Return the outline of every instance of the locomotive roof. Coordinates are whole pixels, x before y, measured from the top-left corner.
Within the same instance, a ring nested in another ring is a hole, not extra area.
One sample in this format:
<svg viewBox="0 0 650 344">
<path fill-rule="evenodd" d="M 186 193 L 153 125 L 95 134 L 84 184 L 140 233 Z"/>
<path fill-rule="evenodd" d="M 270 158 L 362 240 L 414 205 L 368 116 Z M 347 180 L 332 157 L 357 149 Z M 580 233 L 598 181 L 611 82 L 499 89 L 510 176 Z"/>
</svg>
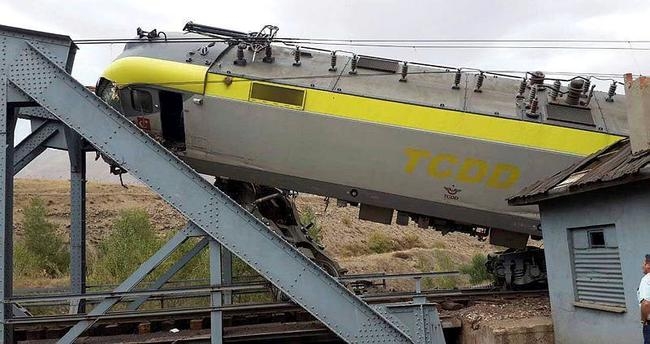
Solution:
<svg viewBox="0 0 650 344">
<path fill-rule="evenodd" d="M 269 81 L 276 83 L 419 105 L 506 118 L 622 135 L 627 135 L 628 130 L 625 109 L 625 95 L 613 95 L 613 102 L 606 101 L 608 96 L 607 92 L 596 91 L 588 107 L 565 106 L 562 102 L 562 95 L 552 104 L 545 96 L 539 99 L 539 116 L 526 116 L 526 96 L 516 98 L 522 79 L 473 70 L 462 70 L 458 89 L 453 88 L 457 69 L 416 63 L 407 63 L 408 72 L 404 79 L 401 74 L 402 62 L 393 60 L 362 56 L 353 74 L 353 53 L 336 52 L 335 68 L 331 68 L 333 55 L 328 51 L 304 47 L 300 49 L 300 66 L 294 66 L 296 47 L 279 44 L 271 44 L 273 63 L 263 63 L 264 51 L 256 53 L 247 48 L 240 52 L 248 63 L 234 64 L 238 57 L 237 44 L 193 33 L 168 33 L 169 38 L 206 39 L 202 41 L 162 42 L 153 42 L 143 39 L 141 43 L 128 43 L 120 58 L 130 56 L 148 57 L 199 66 L 209 66 L 209 73 L 230 75 L 247 79 Z M 475 92 L 479 78 L 483 78 L 480 92 Z M 568 83 L 564 82 L 561 91 L 566 92 Z M 216 43 L 209 45 L 209 39 L 214 39 Z"/>
</svg>

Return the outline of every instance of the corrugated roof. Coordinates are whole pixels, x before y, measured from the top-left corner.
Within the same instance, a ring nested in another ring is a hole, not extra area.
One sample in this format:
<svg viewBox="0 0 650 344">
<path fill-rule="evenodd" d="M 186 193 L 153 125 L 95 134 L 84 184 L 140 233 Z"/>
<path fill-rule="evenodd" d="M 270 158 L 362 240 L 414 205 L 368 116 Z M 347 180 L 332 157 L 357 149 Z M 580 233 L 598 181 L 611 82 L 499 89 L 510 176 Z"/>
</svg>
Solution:
<svg viewBox="0 0 650 344">
<path fill-rule="evenodd" d="M 650 178 L 650 173 L 642 173 L 641 171 L 650 161 L 650 149 L 635 154 L 631 153 L 630 140 L 626 138 L 615 143 L 548 178 L 538 181 L 522 190 L 517 194 L 508 199 L 509 205 L 520 205 L 533 204 L 547 199 L 575 193 L 587 191 L 630 182 Z"/>
</svg>

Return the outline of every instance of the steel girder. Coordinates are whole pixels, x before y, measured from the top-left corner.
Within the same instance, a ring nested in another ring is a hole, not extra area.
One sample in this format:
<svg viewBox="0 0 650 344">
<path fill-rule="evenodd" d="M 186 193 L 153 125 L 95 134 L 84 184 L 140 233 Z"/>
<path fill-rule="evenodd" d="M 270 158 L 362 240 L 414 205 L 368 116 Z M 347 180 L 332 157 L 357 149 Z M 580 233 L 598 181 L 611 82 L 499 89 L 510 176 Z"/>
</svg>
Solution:
<svg viewBox="0 0 650 344">
<path fill-rule="evenodd" d="M 86 154 L 83 148 L 83 139 L 75 132 L 68 128 L 64 129 L 70 164 L 70 216 L 71 220 L 70 229 L 70 278 L 71 292 L 78 294 L 82 294 L 86 292 L 86 188 Z M 85 302 L 81 302 L 71 304 L 70 313 L 81 313 L 85 312 Z"/>
<path fill-rule="evenodd" d="M 210 238 L 203 238 L 198 242 L 159 277 L 153 282 L 149 289 L 153 290 L 157 290 L 161 288 L 178 272 L 208 245 Z M 129 305 L 127 309 L 134 311 L 138 310 L 138 308 L 148 300 L 150 296 L 146 295 L 133 300 Z"/>
<path fill-rule="evenodd" d="M 212 308 L 211 315 L 211 334 L 218 334 L 211 336 L 211 344 L 222 344 L 223 340 L 222 336 L 223 332 L 223 321 L 222 312 L 220 308 L 222 305 L 222 292 L 211 292 L 210 303 Z M 222 252 L 222 245 L 214 240 L 210 240 L 209 245 L 209 249 L 210 265 L 211 269 L 210 274 L 210 285 L 222 285 L 222 278 L 221 260 Z"/>
<path fill-rule="evenodd" d="M 0 267 L 3 271 L 0 275 L 0 300 L 6 300 L 12 298 L 13 284 L 13 262 L 12 258 L 13 252 L 13 141 L 13 132 L 15 120 L 14 116 L 15 112 L 7 103 L 8 88 L 6 75 L 0 74 L 0 195 Z M 11 304 L 3 302 L 0 306 L 0 321 L 2 325 L 0 329 L 0 340 L 4 343 L 14 343 L 12 326 L 5 325 L 5 319 L 11 317 L 13 310 Z M 2 69 L 3 57 L 0 55 L 0 72 Z"/>
<path fill-rule="evenodd" d="M 124 281 L 113 291 L 118 293 L 130 291 L 135 287 L 152 271 L 158 266 L 178 248 L 183 243 L 190 237 L 202 231 L 195 224 L 190 224 L 177 233 L 170 240 L 145 262 L 141 265 Z M 98 320 L 98 316 L 104 314 L 109 311 L 111 307 L 120 301 L 121 297 L 111 297 L 105 299 L 91 310 L 88 314 L 90 320 L 82 320 L 72 327 L 59 341 L 59 343 L 73 343 L 77 337 Z"/>
<path fill-rule="evenodd" d="M 14 150 L 14 169 L 13 171 L 14 175 L 18 173 L 39 155 L 47 148 L 45 144 L 49 139 L 58 133 L 62 124 L 51 121 L 44 122 L 17 145 Z"/>
</svg>

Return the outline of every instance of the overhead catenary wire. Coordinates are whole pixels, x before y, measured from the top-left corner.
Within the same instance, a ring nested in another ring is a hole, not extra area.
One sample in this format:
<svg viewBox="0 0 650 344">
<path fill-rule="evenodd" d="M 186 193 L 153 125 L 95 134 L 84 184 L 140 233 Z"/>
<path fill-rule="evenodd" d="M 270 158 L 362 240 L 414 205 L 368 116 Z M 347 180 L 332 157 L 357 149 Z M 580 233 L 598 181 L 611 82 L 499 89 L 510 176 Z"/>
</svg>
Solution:
<svg viewBox="0 0 650 344">
<path fill-rule="evenodd" d="M 383 44 L 393 47 L 412 47 L 414 43 L 425 43 L 429 44 L 434 43 L 455 44 L 460 43 L 485 44 L 478 47 L 494 47 L 486 44 L 494 44 L 513 43 L 520 44 L 524 43 L 531 44 L 547 43 L 564 44 L 618 44 L 627 46 L 597 46 L 592 48 L 637 49 L 634 47 L 630 47 L 629 44 L 650 44 L 650 40 L 591 40 L 569 39 L 351 39 L 317 38 L 281 37 L 276 37 L 274 41 L 315 43 L 330 44 L 347 44 L 351 45 L 368 44 Z M 227 38 L 205 37 L 171 37 L 164 40 L 151 40 L 150 43 L 191 42 L 200 42 L 227 41 L 232 39 Z M 142 42 L 142 40 L 137 38 L 97 38 L 95 39 L 77 39 L 73 41 L 77 44 L 104 44 L 119 43 Z M 584 47 L 561 46 L 561 48 L 588 48 Z M 541 47 L 537 45 L 533 46 L 527 46 L 515 45 L 518 47 Z M 431 45 L 435 47 L 440 45 Z"/>
<path fill-rule="evenodd" d="M 392 48 L 440 49 L 555 49 L 578 50 L 597 50 L 650 51 L 650 47 L 634 47 L 630 44 L 650 44 L 650 40 L 594 40 L 552 39 L 344 39 L 322 38 L 304 38 L 289 37 L 285 38 L 276 38 L 272 41 L 289 45 L 300 45 L 303 49 L 319 51 L 330 51 L 316 47 L 305 47 L 304 44 L 338 46 Z M 145 40 L 136 38 L 103 38 L 74 40 L 74 44 L 100 45 L 138 43 L 213 43 L 220 42 L 232 45 L 238 43 L 238 38 L 207 37 L 169 37 Z M 543 71 L 547 74 L 573 76 L 566 79 L 546 77 L 550 80 L 568 81 L 578 78 L 587 79 L 582 75 L 588 75 L 594 79 L 612 81 L 621 83 L 615 79 L 621 79 L 622 75 L 611 73 L 595 73 L 553 72 Z M 499 70 L 489 71 L 476 68 L 463 67 L 459 70 L 471 71 L 509 78 L 519 79 L 529 73 L 528 71 Z M 422 71 L 408 72 L 407 75 L 418 74 L 453 73 L 460 69 L 456 67 L 417 63 L 411 64 L 440 69 L 442 71 Z M 283 77 L 260 79 L 266 81 L 314 78 L 328 78 L 341 76 L 331 74 L 318 76 Z M 537 45 L 531 45 L 531 43 L 578 44 L 625 44 L 625 46 L 615 46 Z M 381 76 L 387 74 L 360 74 L 355 77 Z M 445 44 L 412 44 L 414 43 L 447 43 Z M 512 43 L 508 45 L 493 45 L 496 43 Z M 523 42 L 529 45 L 518 45 Z M 468 43 L 482 43 L 480 44 L 466 44 Z"/>
<path fill-rule="evenodd" d="M 618 46 L 585 46 L 541 45 L 487 45 L 483 44 L 479 45 L 459 44 L 405 44 L 373 43 L 328 42 L 293 40 L 282 40 L 278 39 L 277 42 L 295 45 L 296 44 L 305 45 L 305 44 L 326 46 L 353 47 L 380 48 L 423 49 L 518 49 L 533 50 L 537 49 L 546 50 L 573 50 L 634 51 L 650 51 L 650 47 Z M 234 40 L 220 39 L 205 39 L 182 39 L 154 40 L 146 43 L 161 44 L 188 43 L 203 43 L 222 42 L 227 43 Z M 142 43 L 142 40 L 134 39 L 123 40 L 75 40 L 74 43 L 78 45 L 102 45 L 119 44 Z"/>
</svg>

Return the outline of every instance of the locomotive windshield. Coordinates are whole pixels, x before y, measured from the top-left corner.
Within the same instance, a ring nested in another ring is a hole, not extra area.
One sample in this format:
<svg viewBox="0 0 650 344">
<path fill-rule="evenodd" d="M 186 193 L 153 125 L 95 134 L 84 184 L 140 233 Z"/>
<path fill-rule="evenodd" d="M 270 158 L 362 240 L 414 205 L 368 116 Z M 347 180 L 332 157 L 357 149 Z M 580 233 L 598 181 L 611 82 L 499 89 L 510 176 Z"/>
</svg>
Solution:
<svg viewBox="0 0 650 344">
<path fill-rule="evenodd" d="M 101 79 L 97 87 L 97 95 L 109 105 L 119 112 L 122 112 L 122 109 L 119 95 L 119 91 L 117 87 L 114 83 L 110 81 L 105 79 Z"/>
</svg>

